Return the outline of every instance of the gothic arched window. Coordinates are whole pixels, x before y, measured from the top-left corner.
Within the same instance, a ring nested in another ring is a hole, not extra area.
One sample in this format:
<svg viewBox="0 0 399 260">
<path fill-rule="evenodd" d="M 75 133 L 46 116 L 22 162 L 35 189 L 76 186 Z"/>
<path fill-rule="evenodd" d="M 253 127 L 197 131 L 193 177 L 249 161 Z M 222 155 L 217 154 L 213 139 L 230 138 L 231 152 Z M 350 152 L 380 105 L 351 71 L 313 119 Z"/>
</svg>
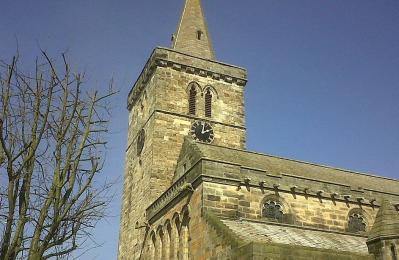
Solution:
<svg viewBox="0 0 399 260">
<path fill-rule="evenodd" d="M 348 229 L 349 232 L 357 233 L 358 232 L 365 232 L 366 230 L 366 223 L 363 215 L 359 213 L 355 213 L 349 216 Z"/>
<path fill-rule="evenodd" d="M 194 115 L 196 114 L 196 100 L 197 92 L 195 84 L 192 84 L 189 93 L 189 114 Z"/>
<path fill-rule="evenodd" d="M 281 222 L 283 221 L 283 209 L 282 205 L 275 201 L 266 201 L 263 206 L 262 212 L 262 216 L 271 220 Z"/>
</svg>

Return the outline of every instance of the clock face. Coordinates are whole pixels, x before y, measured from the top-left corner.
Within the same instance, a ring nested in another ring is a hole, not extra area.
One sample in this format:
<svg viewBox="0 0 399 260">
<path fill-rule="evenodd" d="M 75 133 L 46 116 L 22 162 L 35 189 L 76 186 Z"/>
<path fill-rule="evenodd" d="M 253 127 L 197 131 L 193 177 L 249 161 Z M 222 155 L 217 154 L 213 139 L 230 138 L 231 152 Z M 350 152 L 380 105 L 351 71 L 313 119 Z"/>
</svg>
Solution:
<svg viewBox="0 0 399 260">
<path fill-rule="evenodd" d="M 143 128 L 139 133 L 137 139 L 137 155 L 140 155 L 143 149 L 144 144 L 145 140 L 145 132 Z"/>
<path fill-rule="evenodd" d="M 196 140 L 206 143 L 210 143 L 213 141 L 214 137 L 214 133 L 212 127 L 209 123 L 202 121 L 197 121 L 192 124 L 191 131 L 192 137 Z"/>
</svg>

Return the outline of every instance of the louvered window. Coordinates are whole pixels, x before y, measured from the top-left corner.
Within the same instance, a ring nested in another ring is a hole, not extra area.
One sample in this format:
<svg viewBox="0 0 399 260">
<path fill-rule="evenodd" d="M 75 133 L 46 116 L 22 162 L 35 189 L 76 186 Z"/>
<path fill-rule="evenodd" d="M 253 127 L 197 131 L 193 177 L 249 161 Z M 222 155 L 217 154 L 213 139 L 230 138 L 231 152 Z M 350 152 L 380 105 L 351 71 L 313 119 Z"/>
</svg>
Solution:
<svg viewBox="0 0 399 260">
<path fill-rule="evenodd" d="M 205 116 L 207 117 L 211 117 L 212 115 L 212 94 L 209 88 L 206 92 L 205 97 Z"/>
<path fill-rule="evenodd" d="M 196 98 L 197 92 L 195 86 L 196 85 L 192 85 L 192 86 L 189 93 L 189 114 L 194 115 L 196 114 Z"/>
</svg>

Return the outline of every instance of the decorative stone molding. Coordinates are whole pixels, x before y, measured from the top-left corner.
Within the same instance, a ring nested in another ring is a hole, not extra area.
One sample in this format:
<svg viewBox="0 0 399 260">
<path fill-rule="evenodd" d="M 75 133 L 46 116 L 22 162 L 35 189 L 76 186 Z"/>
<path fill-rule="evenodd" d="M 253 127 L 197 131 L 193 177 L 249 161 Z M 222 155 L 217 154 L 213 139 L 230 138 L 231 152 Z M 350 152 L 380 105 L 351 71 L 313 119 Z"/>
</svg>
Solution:
<svg viewBox="0 0 399 260">
<path fill-rule="evenodd" d="M 162 215 L 162 210 L 166 208 L 180 197 L 184 196 L 190 193 L 194 192 L 194 188 L 199 186 L 200 183 L 204 182 L 208 182 L 238 187 L 257 188 L 262 191 L 281 192 L 292 194 L 294 190 L 296 195 L 310 196 L 321 199 L 328 200 L 341 201 L 347 203 L 376 207 L 380 207 L 380 204 L 376 202 L 376 198 L 356 197 L 349 194 L 342 194 L 342 195 L 335 191 L 328 192 L 321 190 L 313 190 L 308 187 L 301 187 L 290 185 L 286 185 L 265 180 L 256 182 L 252 181 L 249 177 L 245 177 L 241 180 L 237 179 L 228 178 L 220 176 L 211 176 L 201 173 L 193 173 L 190 169 L 179 179 L 163 194 L 151 205 L 147 209 L 147 219 L 150 223 L 158 217 Z M 202 161 L 208 159 L 201 159 L 193 165 L 196 165 Z M 397 209 L 399 204 L 396 204 Z"/>
<path fill-rule="evenodd" d="M 153 203 L 147 208 L 146 212 L 147 220 L 151 220 L 157 213 L 172 201 L 182 193 L 185 192 L 192 192 L 193 190 L 191 184 L 186 182 L 187 176 L 183 176 L 177 181 L 165 192 Z"/>
<path fill-rule="evenodd" d="M 230 84 L 235 84 L 241 86 L 245 86 L 247 82 L 245 70 L 234 66 L 214 61 L 206 60 L 196 57 L 191 57 L 198 61 L 197 64 L 192 63 L 188 64 L 184 64 L 185 60 L 181 58 L 188 56 L 188 55 L 164 48 L 156 48 L 151 55 L 140 75 L 133 86 L 128 96 L 127 107 L 130 111 L 141 95 L 143 90 L 157 68 L 161 67 L 166 68 L 170 68 L 177 71 L 181 71 L 202 77 L 207 77 Z M 242 71 L 242 77 L 228 74 L 238 74 L 236 73 L 228 73 L 235 70 Z M 173 60 L 169 57 L 175 55 L 182 60 L 181 61 Z M 224 73 L 217 71 L 219 70 L 224 72 Z"/>
</svg>

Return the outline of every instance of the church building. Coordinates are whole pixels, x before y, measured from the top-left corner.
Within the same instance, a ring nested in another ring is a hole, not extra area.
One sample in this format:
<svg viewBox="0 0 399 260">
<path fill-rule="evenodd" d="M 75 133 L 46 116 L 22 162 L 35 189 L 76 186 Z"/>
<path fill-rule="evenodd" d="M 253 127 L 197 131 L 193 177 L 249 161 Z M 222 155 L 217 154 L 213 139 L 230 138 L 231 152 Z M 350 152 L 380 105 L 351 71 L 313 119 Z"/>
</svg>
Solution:
<svg viewBox="0 0 399 260">
<path fill-rule="evenodd" d="M 200 0 L 185 0 L 184 9 L 170 48 L 155 48 L 129 94 L 128 98 L 129 124 L 118 258 L 122 260 L 225 259 L 274 259 L 315 260 L 332 259 L 355 260 L 399 260 L 399 181 L 392 179 L 258 153 L 246 150 L 246 133 L 244 93 L 247 81 L 247 69 L 217 61 Z"/>
</svg>

